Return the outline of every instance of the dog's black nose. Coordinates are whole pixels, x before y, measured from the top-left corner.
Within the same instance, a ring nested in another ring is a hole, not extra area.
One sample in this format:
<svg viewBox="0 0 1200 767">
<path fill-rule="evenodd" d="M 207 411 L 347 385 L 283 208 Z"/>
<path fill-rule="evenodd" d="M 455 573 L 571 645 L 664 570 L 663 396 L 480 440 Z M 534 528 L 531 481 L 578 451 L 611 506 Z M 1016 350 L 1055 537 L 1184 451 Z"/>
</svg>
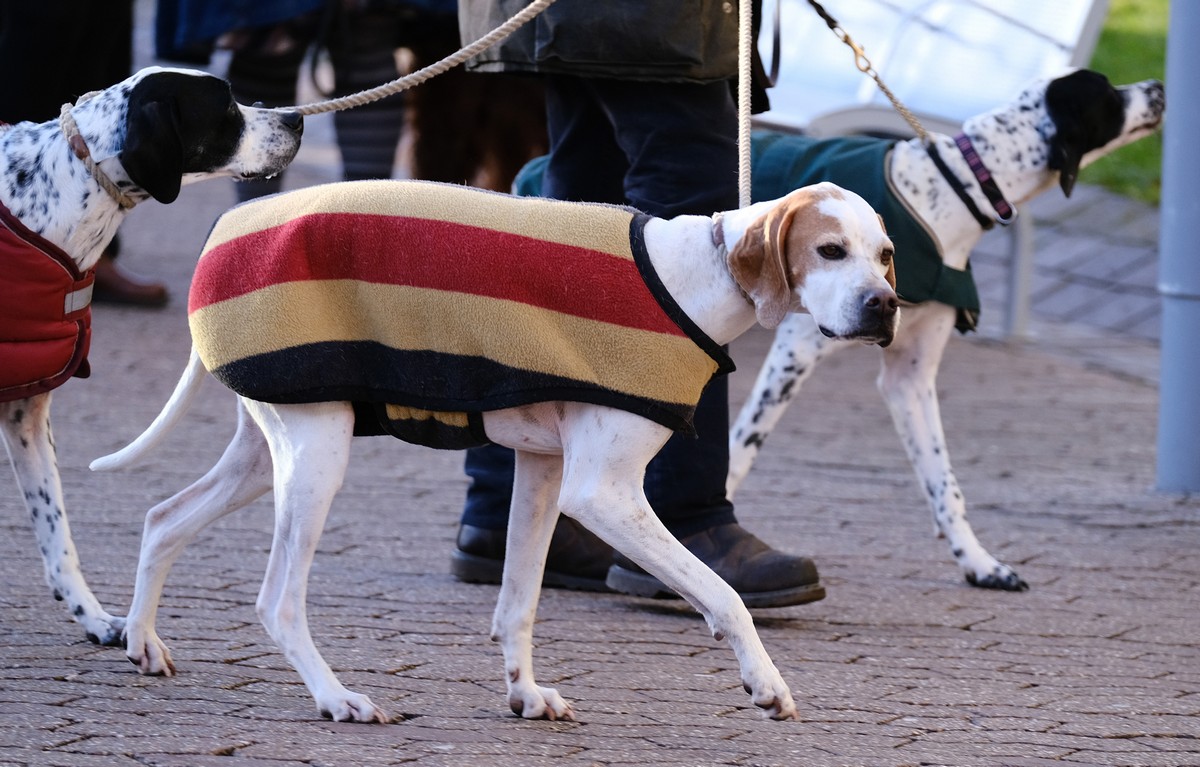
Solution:
<svg viewBox="0 0 1200 767">
<path fill-rule="evenodd" d="M 873 291 L 866 295 L 864 301 L 864 315 L 876 315 L 881 318 L 889 318 L 896 314 L 899 304 L 897 296 L 890 291 Z"/>
<path fill-rule="evenodd" d="M 303 133 L 303 115 L 297 111 L 285 111 L 280 113 L 281 124 L 287 129 L 299 134 Z"/>
<path fill-rule="evenodd" d="M 1147 89 L 1147 97 L 1150 103 L 1152 111 L 1157 115 L 1161 115 L 1165 109 L 1165 88 L 1162 82 L 1153 79 Z"/>
</svg>

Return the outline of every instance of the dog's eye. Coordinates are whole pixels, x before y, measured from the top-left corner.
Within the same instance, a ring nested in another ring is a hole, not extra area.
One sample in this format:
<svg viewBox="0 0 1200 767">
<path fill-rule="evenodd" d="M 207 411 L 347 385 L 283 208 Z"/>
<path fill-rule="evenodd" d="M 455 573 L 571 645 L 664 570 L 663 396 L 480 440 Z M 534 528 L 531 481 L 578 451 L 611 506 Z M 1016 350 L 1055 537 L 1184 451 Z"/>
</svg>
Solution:
<svg viewBox="0 0 1200 767">
<path fill-rule="evenodd" d="M 846 254 L 846 250 L 841 245 L 833 244 L 827 244 L 819 247 L 818 251 L 821 256 L 830 260 L 839 260 L 845 258 Z"/>
<path fill-rule="evenodd" d="M 886 266 L 891 264 L 894 254 L 894 249 L 886 248 L 881 253 L 881 263 Z"/>
</svg>

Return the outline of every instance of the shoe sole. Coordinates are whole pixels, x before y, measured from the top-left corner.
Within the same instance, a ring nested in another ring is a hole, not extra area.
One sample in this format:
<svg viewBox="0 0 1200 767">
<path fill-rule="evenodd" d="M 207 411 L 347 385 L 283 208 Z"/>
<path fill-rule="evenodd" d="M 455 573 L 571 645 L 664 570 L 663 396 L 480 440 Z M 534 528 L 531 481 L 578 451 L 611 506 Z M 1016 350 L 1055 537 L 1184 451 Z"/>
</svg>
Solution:
<svg viewBox="0 0 1200 767">
<path fill-rule="evenodd" d="M 609 589 L 621 593 L 637 596 L 658 599 L 679 599 L 678 595 L 653 576 L 629 570 L 614 564 L 609 570 L 606 580 Z M 818 582 L 785 589 L 781 589 L 767 592 L 738 593 L 747 608 L 758 608 L 781 607 L 806 604 L 822 600 L 826 595 L 826 591 L 822 583 Z"/>
<path fill-rule="evenodd" d="M 451 556 L 451 574 L 460 581 L 468 583 L 477 583 L 499 585 L 502 580 L 503 561 L 468 554 L 456 549 Z M 560 588 L 579 591 L 602 592 L 611 591 L 604 579 L 576 576 L 549 570 L 543 573 L 542 586 L 549 588 Z"/>
</svg>

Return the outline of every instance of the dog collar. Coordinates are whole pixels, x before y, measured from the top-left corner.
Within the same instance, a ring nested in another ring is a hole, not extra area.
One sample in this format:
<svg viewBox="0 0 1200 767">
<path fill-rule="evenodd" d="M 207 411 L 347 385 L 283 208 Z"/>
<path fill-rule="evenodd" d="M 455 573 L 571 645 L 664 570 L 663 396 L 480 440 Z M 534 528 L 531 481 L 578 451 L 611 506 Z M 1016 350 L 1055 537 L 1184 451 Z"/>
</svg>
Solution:
<svg viewBox="0 0 1200 767">
<path fill-rule="evenodd" d="M 122 209 L 129 210 L 135 206 L 137 202 L 121 191 L 116 185 L 91 158 L 90 151 L 71 113 L 73 106 L 70 102 L 62 105 L 59 119 L 60 127 L 73 153 L 85 166 L 92 177 Z M 80 103 L 90 98 L 93 94 L 86 94 L 79 99 Z"/>
<path fill-rule="evenodd" d="M 965 133 L 960 133 L 954 139 L 955 143 L 971 170 L 985 195 L 988 199 L 997 215 L 997 222 L 1004 226 L 1010 224 L 1016 215 L 1016 210 L 1007 202 L 991 174 L 988 170 L 979 156 L 970 140 Z"/>
<path fill-rule="evenodd" d="M 726 246 L 723 220 L 724 216 L 724 212 L 717 212 L 712 217 L 712 222 L 711 235 L 713 243 L 728 265 L 730 255 Z M 754 300 L 738 281 L 734 277 L 733 282 L 744 299 L 752 305 L 754 304 Z"/>
<path fill-rule="evenodd" d="M 1015 211 L 1004 199 L 990 174 L 965 136 L 961 135 L 975 160 L 973 164 L 955 138 L 956 145 L 963 154 L 977 181 L 983 187 L 984 183 L 976 169 L 976 165 L 985 175 L 997 198 L 1004 206 L 1008 214 L 1003 216 L 997 208 L 998 217 L 993 218 L 982 213 L 962 182 L 941 157 L 936 145 L 932 140 L 924 144 L 927 153 L 941 174 L 984 231 L 992 229 L 996 224 L 1009 225 L 1015 216 Z M 995 208 L 998 202 L 984 189 L 984 193 Z"/>
<path fill-rule="evenodd" d="M 713 215 L 712 220 L 712 228 L 711 232 L 714 245 L 723 250 L 726 248 L 723 225 L 723 213 L 718 212 Z"/>
</svg>

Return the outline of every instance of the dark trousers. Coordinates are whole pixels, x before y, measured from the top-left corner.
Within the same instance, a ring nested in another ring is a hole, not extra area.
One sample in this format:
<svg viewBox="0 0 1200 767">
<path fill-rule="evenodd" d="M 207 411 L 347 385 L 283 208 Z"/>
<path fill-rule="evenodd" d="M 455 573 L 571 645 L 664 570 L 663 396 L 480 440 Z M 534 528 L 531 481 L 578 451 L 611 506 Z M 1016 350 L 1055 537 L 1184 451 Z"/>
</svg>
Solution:
<svg viewBox="0 0 1200 767">
<path fill-rule="evenodd" d="M 664 219 L 687 214 L 708 215 L 737 207 L 736 109 L 727 83 L 698 84 L 620 81 L 586 78 L 547 77 L 546 97 L 550 153 L 543 182 L 543 195 L 558 199 L 626 204 Z M 722 376 L 710 382 L 698 404 L 695 420 L 698 438 L 674 435 L 647 468 L 645 486 L 650 505 L 677 538 L 717 525 L 735 521 L 732 504 L 724 496 L 728 464 L 728 383 Z M 490 529 L 506 528 L 513 480 L 513 452 L 507 449 L 492 445 L 467 451 L 465 469 L 471 479 L 462 523 Z"/>
<path fill-rule="evenodd" d="M 228 75 L 235 98 L 244 103 L 262 102 L 271 107 L 296 104 L 298 79 L 310 46 L 321 32 L 319 14 L 310 14 L 279 25 L 253 31 L 231 57 Z M 399 76 L 395 55 L 403 20 L 398 13 L 384 10 L 347 12 L 338 15 L 327 43 L 334 74 L 334 96 L 348 95 L 389 82 Z M 405 94 L 396 94 L 366 105 L 334 113 L 335 137 L 341 155 L 344 180 L 391 178 L 405 118 Z M 235 187 L 239 202 L 282 191 L 282 174 L 276 178 L 238 183 Z M 277 36 L 286 36 L 290 44 L 277 51 L 272 43 Z"/>
</svg>

